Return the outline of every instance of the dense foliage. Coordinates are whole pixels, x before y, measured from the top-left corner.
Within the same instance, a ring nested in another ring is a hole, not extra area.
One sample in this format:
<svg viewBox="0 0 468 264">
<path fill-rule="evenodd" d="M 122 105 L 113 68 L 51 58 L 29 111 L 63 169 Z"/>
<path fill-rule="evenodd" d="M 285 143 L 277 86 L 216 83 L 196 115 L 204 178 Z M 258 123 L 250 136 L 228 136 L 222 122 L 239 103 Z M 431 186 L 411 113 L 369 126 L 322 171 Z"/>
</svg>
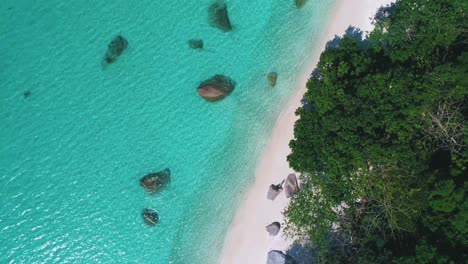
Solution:
<svg viewBox="0 0 468 264">
<path fill-rule="evenodd" d="M 459 263 L 468 260 L 468 203 L 466 199 L 468 155 L 466 147 L 468 140 L 467 134 L 468 56 L 467 12 L 468 0 L 402 0 L 390 6 L 380 9 L 375 18 L 375 29 L 363 40 L 359 38 L 359 31 L 351 28 L 343 38 L 333 40 L 322 54 L 316 69 L 308 83 L 303 106 L 296 111 L 300 118 L 295 125 L 295 139 L 290 142 L 292 153 L 288 158 L 291 167 L 302 173 L 303 186 L 293 199 L 285 213 L 287 220 L 287 230 L 292 234 L 313 242 L 319 253 L 318 260 L 328 263 Z"/>
</svg>

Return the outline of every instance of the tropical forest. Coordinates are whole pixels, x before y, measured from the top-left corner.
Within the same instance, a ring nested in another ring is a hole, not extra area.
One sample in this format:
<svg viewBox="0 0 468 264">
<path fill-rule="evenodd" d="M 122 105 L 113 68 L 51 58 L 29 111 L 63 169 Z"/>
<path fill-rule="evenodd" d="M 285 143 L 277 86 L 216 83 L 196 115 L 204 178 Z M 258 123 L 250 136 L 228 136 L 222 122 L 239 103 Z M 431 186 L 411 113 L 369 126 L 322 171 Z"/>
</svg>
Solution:
<svg viewBox="0 0 468 264">
<path fill-rule="evenodd" d="M 362 32 L 358 29 L 350 27 L 344 36 L 330 40 L 307 84 L 307 91 L 296 113 L 299 117 L 294 130 L 295 137 L 290 143 L 292 153 L 287 157 L 291 168 L 301 173 L 301 188 L 285 211 L 287 233 L 302 243 L 309 244 L 315 253 L 317 263 L 465 263 L 468 259 L 468 203 L 466 196 L 468 189 L 467 177 L 468 155 L 467 149 L 468 41 L 468 0 L 401 0 L 389 6 L 380 8 L 373 19 L 375 27 L 372 32 Z"/>
</svg>

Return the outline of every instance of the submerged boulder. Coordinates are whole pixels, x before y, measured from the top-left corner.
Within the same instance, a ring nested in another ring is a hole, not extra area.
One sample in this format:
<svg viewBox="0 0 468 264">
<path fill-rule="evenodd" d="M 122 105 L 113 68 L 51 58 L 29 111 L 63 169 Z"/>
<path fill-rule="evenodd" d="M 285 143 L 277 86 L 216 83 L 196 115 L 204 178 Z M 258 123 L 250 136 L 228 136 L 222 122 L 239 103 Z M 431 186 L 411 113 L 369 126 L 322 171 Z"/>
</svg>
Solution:
<svg viewBox="0 0 468 264">
<path fill-rule="evenodd" d="M 199 39 L 192 39 L 188 41 L 189 47 L 193 49 L 202 49 L 203 47 L 203 40 Z"/>
<path fill-rule="evenodd" d="M 271 86 L 274 87 L 275 87 L 277 80 L 277 73 L 275 72 L 270 72 L 268 75 L 268 79 Z"/>
<path fill-rule="evenodd" d="M 145 223 L 146 224 L 149 226 L 153 226 L 157 224 L 159 220 L 159 217 L 157 211 L 153 209 L 147 209 L 149 208 L 142 210 L 142 216 Z"/>
<path fill-rule="evenodd" d="M 221 2 L 215 2 L 210 6 L 208 11 L 209 13 L 209 19 L 210 25 L 219 29 L 225 32 L 232 30 L 232 26 L 230 21 L 226 4 Z"/>
<path fill-rule="evenodd" d="M 285 182 L 285 186 L 284 188 L 286 197 L 289 198 L 297 191 L 298 187 L 297 179 L 295 174 L 293 173 L 288 175 Z"/>
<path fill-rule="evenodd" d="M 271 250 L 268 254 L 267 260 L 267 264 L 297 264 L 297 262 L 290 256 L 285 254 L 281 251 L 277 250 Z"/>
<path fill-rule="evenodd" d="M 298 8 L 302 8 L 305 4 L 307 0 L 295 0 L 296 7 Z"/>
<path fill-rule="evenodd" d="M 222 75 L 216 75 L 211 78 L 201 83 L 197 89 L 200 96 L 209 101 L 214 101 L 222 99 L 231 93 L 234 89 L 236 84 L 233 80 L 226 76 Z"/>
<path fill-rule="evenodd" d="M 278 222 L 274 222 L 270 224 L 271 225 L 266 226 L 266 229 L 269 234 L 273 236 L 275 236 L 279 233 L 281 226 L 282 225 Z"/>
<path fill-rule="evenodd" d="M 103 63 L 105 65 L 114 63 L 125 50 L 128 46 L 128 42 L 123 36 L 119 35 L 113 39 L 108 45 L 108 47 Z"/>
<path fill-rule="evenodd" d="M 157 192 L 161 190 L 167 185 L 169 184 L 171 180 L 170 175 L 170 170 L 171 169 L 167 168 L 165 169 L 155 173 L 150 173 L 146 175 L 142 178 L 140 179 L 139 184 L 147 191 L 151 193 L 153 193 Z"/>
</svg>

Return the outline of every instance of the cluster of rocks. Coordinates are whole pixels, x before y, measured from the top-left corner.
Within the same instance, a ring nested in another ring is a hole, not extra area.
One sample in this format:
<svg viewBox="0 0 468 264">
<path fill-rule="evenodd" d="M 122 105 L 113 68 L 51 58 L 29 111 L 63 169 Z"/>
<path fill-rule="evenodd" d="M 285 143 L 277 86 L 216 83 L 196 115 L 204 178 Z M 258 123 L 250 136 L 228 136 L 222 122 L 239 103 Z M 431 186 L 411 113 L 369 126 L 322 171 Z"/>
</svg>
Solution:
<svg viewBox="0 0 468 264">
<path fill-rule="evenodd" d="M 223 75 L 216 75 L 211 78 L 202 82 L 197 89 L 200 96 L 209 101 L 215 101 L 223 99 L 231 93 L 235 86 L 235 82 L 228 77 Z M 224 32 L 230 32 L 233 28 L 229 15 L 227 4 L 221 1 L 217 1 L 209 6 L 208 10 L 209 24 L 214 27 Z M 109 65 L 115 63 L 118 59 L 128 47 L 128 41 L 121 35 L 117 35 L 108 45 L 108 47 L 102 63 L 104 70 Z M 204 43 L 202 39 L 191 39 L 187 41 L 189 48 L 196 50 L 202 50 L 204 47 Z M 271 87 L 275 87 L 277 82 L 278 74 L 275 72 L 271 72 L 266 76 Z M 295 0 L 298 8 L 302 7 L 306 0 Z"/>
<path fill-rule="evenodd" d="M 292 173 L 287 176 L 285 180 L 278 184 L 270 184 L 268 192 L 266 198 L 273 201 L 284 189 L 286 198 L 290 198 L 297 192 L 298 188 L 298 184 L 296 174 Z M 268 253 L 267 264 L 295 264 L 296 262 L 290 255 L 285 254 L 281 251 L 273 250 Z M 278 222 L 273 222 L 265 227 L 270 236 L 276 236 L 279 232 L 281 228 L 281 224 Z"/>
<path fill-rule="evenodd" d="M 168 186 L 171 181 L 171 172 L 169 168 L 156 172 L 148 173 L 138 181 L 141 187 L 142 186 L 144 190 L 151 194 L 157 193 L 163 190 Z M 159 220 L 159 216 L 156 210 L 148 208 L 144 208 L 141 214 L 145 224 L 149 226 L 153 226 L 157 224 Z"/>
<path fill-rule="evenodd" d="M 231 94 L 236 85 L 235 81 L 224 75 L 214 75 L 214 76 L 202 82 L 197 88 L 198 94 L 208 101 L 217 101 L 222 99 Z M 223 2 L 217 1 L 210 5 L 208 9 L 209 24 L 214 27 L 224 32 L 230 32 L 233 28 L 229 16 L 227 5 Z M 162 190 L 171 182 L 170 171 L 168 168 L 154 173 L 149 173 L 140 179 L 139 183 L 148 193 L 153 194 Z M 108 45 L 102 64 L 104 69 L 109 65 L 115 63 L 118 59 L 128 47 L 128 40 L 121 35 L 116 35 Z M 275 199 L 283 189 L 283 183 L 285 184 L 284 188 L 287 199 L 289 198 L 297 191 L 297 180 L 294 174 L 290 174 L 281 184 L 271 185 L 268 193 L 267 198 L 271 200 Z M 152 226 L 156 225 L 159 220 L 159 215 L 155 209 L 145 208 L 141 213 L 144 221 L 147 225 Z M 190 39 L 187 43 L 191 49 L 200 50 L 204 48 L 204 43 L 202 39 Z M 281 227 L 280 222 L 274 222 L 266 227 L 267 231 L 273 236 L 277 235 Z M 275 71 L 267 74 L 267 79 L 271 87 L 275 87 L 277 82 L 278 75 Z M 270 260 L 270 253 L 272 261 L 277 261 L 283 253 L 279 251 L 271 251 L 269 254 L 269 262 Z M 295 0 L 296 7 L 300 8 L 305 4 L 306 0 Z M 30 91 L 25 91 L 24 98 L 30 97 Z M 271 262 L 272 263 L 293 263 L 291 262 Z"/>
<path fill-rule="evenodd" d="M 297 192 L 298 188 L 298 184 L 296 176 L 293 172 L 287 176 L 285 180 L 284 180 L 279 184 L 271 184 L 268 191 L 267 195 L 267 199 L 272 200 L 274 200 L 284 189 L 286 198 L 291 198 L 294 193 Z"/>
</svg>

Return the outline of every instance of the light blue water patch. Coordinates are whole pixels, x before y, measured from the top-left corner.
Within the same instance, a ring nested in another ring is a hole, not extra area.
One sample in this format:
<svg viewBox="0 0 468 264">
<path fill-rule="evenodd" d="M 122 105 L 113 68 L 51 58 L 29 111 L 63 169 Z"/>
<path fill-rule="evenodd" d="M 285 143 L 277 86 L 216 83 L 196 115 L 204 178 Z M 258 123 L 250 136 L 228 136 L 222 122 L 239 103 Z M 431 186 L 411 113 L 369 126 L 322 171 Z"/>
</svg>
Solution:
<svg viewBox="0 0 468 264">
<path fill-rule="evenodd" d="M 293 91 L 292 80 L 301 62 L 311 55 L 311 49 L 321 33 L 334 0 L 311 0 L 299 11 L 290 0 L 226 1 L 234 31 L 224 33 L 208 24 L 208 10 L 212 0 L 173 1 L 169 0 L 147 1 L 63 1 L 3 0 L 0 4 L 0 194 L 0 263 L 45 263 L 214 263 L 218 257 L 225 234 L 237 206 L 252 179 L 256 160 L 266 141 L 274 119 Z M 203 101 L 196 92 L 197 84 L 215 74 L 225 74 L 238 82 L 234 92 L 226 99 L 213 103 Z M 167 190 L 156 195 L 148 195 L 138 184 L 138 180 L 148 172 L 160 170 L 167 167 L 172 170 L 172 184 Z M 129 42 L 128 48 L 116 63 L 103 70 L 101 65 L 108 43 L 118 34 L 122 34 Z M 142 208 L 154 208 L 159 212 L 160 222 L 153 228 L 145 226 L 140 215 Z M 191 50 L 186 42 L 193 38 L 204 39 L 204 50 Z M 269 71 L 278 71 L 278 82 L 275 88 L 269 87 L 266 77 Z"/>
</svg>

